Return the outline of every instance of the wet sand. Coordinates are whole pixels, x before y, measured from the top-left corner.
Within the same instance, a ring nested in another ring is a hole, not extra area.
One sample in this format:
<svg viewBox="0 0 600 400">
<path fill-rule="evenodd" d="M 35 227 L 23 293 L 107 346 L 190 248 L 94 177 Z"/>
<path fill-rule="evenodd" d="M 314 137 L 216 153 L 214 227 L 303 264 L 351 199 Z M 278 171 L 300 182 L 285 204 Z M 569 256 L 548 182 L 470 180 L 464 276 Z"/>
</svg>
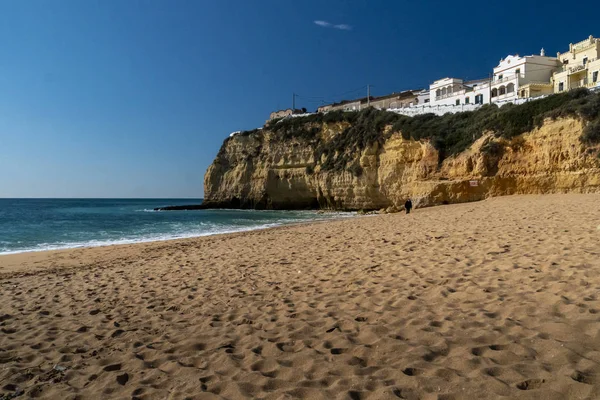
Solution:
<svg viewBox="0 0 600 400">
<path fill-rule="evenodd" d="M 208 399 L 216 398 L 313 399 L 600 399 L 600 195 L 553 195 L 549 196 L 510 196 L 481 202 L 416 210 L 410 214 L 383 215 L 176 241 L 0 256 L 0 396 L 24 392 L 21 398 L 72 399 Z"/>
</svg>

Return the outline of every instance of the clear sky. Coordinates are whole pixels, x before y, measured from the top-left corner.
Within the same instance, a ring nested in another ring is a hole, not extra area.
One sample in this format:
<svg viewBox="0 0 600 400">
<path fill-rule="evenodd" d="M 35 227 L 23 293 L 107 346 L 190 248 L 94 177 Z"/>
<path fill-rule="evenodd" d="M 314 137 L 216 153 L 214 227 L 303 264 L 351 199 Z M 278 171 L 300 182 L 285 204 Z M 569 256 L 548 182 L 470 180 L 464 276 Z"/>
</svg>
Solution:
<svg viewBox="0 0 600 400">
<path fill-rule="evenodd" d="M 367 95 L 363 87 L 371 83 L 374 96 L 428 86 L 431 81 L 448 76 L 472 79 L 488 76 L 501 58 L 509 54 L 537 54 L 543 46 L 548 56 L 568 49 L 568 43 L 599 35 L 598 1 L 582 0 L 570 7 L 563 2 L 504 1 L 500 2 L 475 1 L 277 0 L 191 0 L 56 0 L 0 0 L 0 197 L 202 197 L 203 175 L 229 132 L 262 126 L 272 110 L 291 107 L 292 93 L 298 93 L 297 106 L 315 109 L 322 102 Z"/>
</svg>

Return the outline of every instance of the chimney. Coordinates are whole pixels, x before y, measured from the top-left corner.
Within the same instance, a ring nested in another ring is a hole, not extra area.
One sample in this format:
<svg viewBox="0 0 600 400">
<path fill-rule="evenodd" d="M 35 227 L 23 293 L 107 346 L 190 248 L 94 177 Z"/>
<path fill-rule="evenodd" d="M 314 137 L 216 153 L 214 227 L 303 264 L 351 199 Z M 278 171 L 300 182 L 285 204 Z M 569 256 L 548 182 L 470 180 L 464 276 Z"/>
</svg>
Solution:
<svg viewBox="0 0 600 400">
<path fill-rule="evenodd" d="M 540 52 L 540 56 L 545 56 L 545 51 L 543 47 Z"/>
</svg>

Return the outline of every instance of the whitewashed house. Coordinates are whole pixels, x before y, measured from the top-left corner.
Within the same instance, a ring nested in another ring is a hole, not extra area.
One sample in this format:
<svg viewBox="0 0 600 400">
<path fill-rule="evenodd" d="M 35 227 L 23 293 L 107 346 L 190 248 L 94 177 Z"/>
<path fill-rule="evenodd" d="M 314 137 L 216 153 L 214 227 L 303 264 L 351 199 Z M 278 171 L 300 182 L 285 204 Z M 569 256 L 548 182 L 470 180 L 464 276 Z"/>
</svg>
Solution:
<svg viewBox="0 0 600 400">
<path fill-rule="evenodd" d="M 490 102 L 490 83 L 488 79 L 475 80 L 471 81 L 467 81 L 457 78 L 445 78 L 436 81 L 430 85 L 430 100 L 429 104 L 432 106 L 450 106 L 482 104 L 486 104 Z"/>
<path fill-rule="evenodd" d="M 417 93 L 417 98 L 416 105 L 422 106 L 425 105 L 429 105 L 431 97 L 430 96 L 430 91 L 426 89 L 423 90 Z"/>
<path fill-rule="evenodd" d="M 535 97 L 553 92 L 551 81 L 552 74 L 561 67 L 561 63 L 557 58 L 551 57 L 546 57 L 542 48 L 541 54 L 521 57 L 518 55 L 510 55 L 505 58 L 500 60 L 499 65 L 493 69 L 494 74 L 491 84 L 491 102 L 515 101 L 518 97 Z"/>
</svg>

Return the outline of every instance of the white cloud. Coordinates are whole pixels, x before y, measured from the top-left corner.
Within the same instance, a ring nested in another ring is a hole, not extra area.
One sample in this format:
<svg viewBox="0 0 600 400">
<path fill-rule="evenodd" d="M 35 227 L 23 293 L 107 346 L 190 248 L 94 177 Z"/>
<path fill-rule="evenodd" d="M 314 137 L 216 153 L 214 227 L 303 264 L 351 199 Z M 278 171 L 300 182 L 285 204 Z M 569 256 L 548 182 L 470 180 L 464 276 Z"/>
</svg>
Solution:
<svg viewBox="0 0 600 400">
<path fill-rule="evenodd" d="M 315 20 L 314 23 L 315 24 L 319 26 L 327 28 L 331 28 L 341 30 L 352 30 L 352 26 L 345 24 L 333 24 L 327 21 L 319 20 Z"/>
<path fill-rule="evenodd" d="M 314 23 L 319 26 L 324 27 L 329 27 L 332 25 L 329 22 L 320 20 L 315 20 Z"/>
<path fill-rule="evenodd" d="M 338 25 L 334 25 L 333 28 L 343 30 L 350 30 L 353 28 L 349 25 L 345 24 L 336 24 Z"/>
</svg>

